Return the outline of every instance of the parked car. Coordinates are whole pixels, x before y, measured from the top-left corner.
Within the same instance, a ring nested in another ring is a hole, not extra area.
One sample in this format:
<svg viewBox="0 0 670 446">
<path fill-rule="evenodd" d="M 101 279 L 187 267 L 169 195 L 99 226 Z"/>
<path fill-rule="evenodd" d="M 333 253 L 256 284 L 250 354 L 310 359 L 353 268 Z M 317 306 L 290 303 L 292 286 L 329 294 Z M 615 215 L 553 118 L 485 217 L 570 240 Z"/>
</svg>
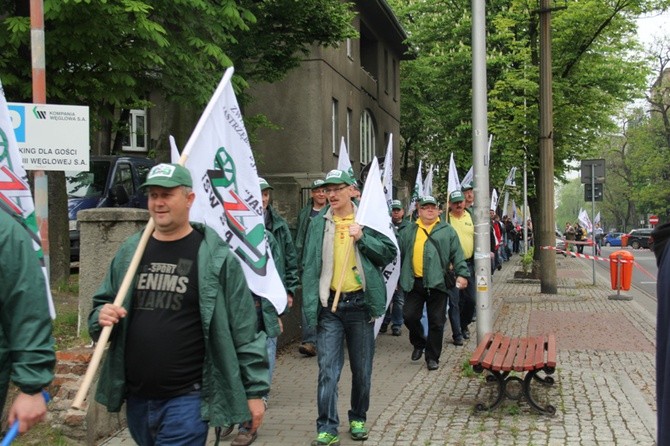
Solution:
<svg viewBox="0 0 670 446">
<path fill-rule="evenodd" d="M 139 186 L 144 182 L 149 171 L 157 162 L 148 158 L 125 156 L 90 156 L 90 170 L 81 172 L 65 172 L 68 198 L 69 228 L 71 256 L 71 261 L 79 261 L 79 228 L 77 222 L 77 213 L 82 210 L 87 209 L 109 207 L 124 207 L 147 208 L 147 197 Z"/>
<path fill-rule="evenodd" d="M 632 229 L 628 234 L 623 234 L 621 238 L 622 240 L 622 246 L 629 246 L 635 249 L 646 248 L 650 248 L 650 242 L 651 234 L 653 230 L 649 228 Z"/>
<path fill-rule="evenodd" d="M 624 233 L 618 232 L 610 232 L 604 236 L 602 241 L 602 245 L 607 246 L 621 246 L 622 243 L 621 238 L 623 234 Z"/>
</svg>

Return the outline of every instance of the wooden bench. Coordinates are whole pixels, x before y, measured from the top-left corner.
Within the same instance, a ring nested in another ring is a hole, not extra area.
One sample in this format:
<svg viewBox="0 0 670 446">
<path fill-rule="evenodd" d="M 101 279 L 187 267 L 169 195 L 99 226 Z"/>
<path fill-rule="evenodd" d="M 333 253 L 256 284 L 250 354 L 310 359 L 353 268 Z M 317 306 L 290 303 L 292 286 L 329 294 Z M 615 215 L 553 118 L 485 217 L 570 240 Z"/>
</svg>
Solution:
<svg viewBox="0 0 670 446">
<path fill-rule="evenodd" d="M 554 385 L 554 379 L 550 375 L 554 373 L 556 366 L 556 340 L 554 334 L 518 338 L 514 338 L 498 333 L 487 333 L 470 358 L 470 364 L 478 374 L 488 370 L 487 381 L 497 383 L 498 393 L 494 402 L 490 405 L 479 403 L 475 406 L 478 411 L 493 410 L 507 397 L 519 401 L 523 396 L 532 408 L 543 414 L 553 415 L 556 410 L 554 406 L 550 405 L 543 407 L 534 400 L 531 394 L 531 382 L 537 381 L 544 385 Z M 527 373 L 523 379 L 515 375 L 511 375 L 511 372 Z M 521 389 L 514 391 L 512 387 L 521 385 Z M 536 374 L 542 372 L 546 375 L 542 378 Z"/>
</svg>

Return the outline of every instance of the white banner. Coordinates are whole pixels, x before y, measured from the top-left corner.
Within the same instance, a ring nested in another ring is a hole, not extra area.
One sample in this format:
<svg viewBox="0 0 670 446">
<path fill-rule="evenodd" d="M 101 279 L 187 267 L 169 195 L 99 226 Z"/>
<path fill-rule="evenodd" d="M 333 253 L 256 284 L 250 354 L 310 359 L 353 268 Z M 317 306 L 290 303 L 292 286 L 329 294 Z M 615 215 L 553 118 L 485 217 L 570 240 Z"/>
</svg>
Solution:
<svg viewBox="0 0 670 446">
<path fill-rule="evenodd" d="M 408 207 L 408 215 L 410 218 L 417 205 L 419 200 L 424 194 L 423 190 L 422 169 L 422 161 L 420 160 L 418 168 L 414 186 Z"/>
<path fill-rule="evenodd" d="M 383 276 L 386 283 L 386 309 L 390 304 L 400 273 L 400 252 L 390 216 L 388 210 L 382 184 L 377 158 L 375 157 L 372 162 L 363 190 L 360 203 L 355 219 L 357 223 L 363 226 L 368 227 L 384 235 L 393 241 L 397 251 L 397 255 L 394 261 L 386 266 L 383 271 Z M 385 316 L 382 316 L 375 321 L 375 336 L 378 332 Z"/>
<path fill-rule="evenodd" d="M 337 170 L 348 172 L 352 178 L 355 178 L 348 151 L 346 146 L 344 137 L 342 137 L 341 142 L 339 155 L 338 159 Z"/>
<path fill-rule="evenodd" d="M 269 300 L 280 314 L 286 309 L 287 295 L 275 266 L 265 235 L 261 192 L 255 163 L 242 117 L 230 80 L 234 68 L 229 68 L 207 106 L 185 148 L 182 157 L 187 157 L 185 165 L 193 176 L 193 187 L 196 197 L 190 213 L 191 220 L 204 223 L 213 228 L 229 245 L 240 261 L 248 284 L 252 292 Z"/>
<path fill-rule="evenodd" d="M 433 183 L 434 169 L 434 165 L 431 165 L 429 169 L 426 177 L 424 181 L 423 187 L 424 195 L 427 196 L 432 196 L 433 194 Z"/>
<path fill-rule="evenodd" d="M 41 239 L 36 218 L 34 202 L 28 183 L 27 175 L 23 165 L 12 123 L 10 117 L 7 103 L 2 86 L 0 81 L 0 205 L 22 217 L 25 224 L 25 227 L 33 241 L 33 247 L 40 262 L 45 280 L 49 311 L 52 319 L 56 316 L 51 294 L 48 275 L 41 246 Z"/>
<path fill-rule="evenodd" d="M 496 211 L 497 206 L 498 202 L 498 194 L 495 188 L 494 188 L 491 193 L 491 198 L 490 209 L 494 211 Z"/>
<path fill-rule="evenodd" d="M 448 175 L 448 194 L 456 190 L 461 190 L 461 184 L 459 180 L 458 175 L 457 169 L 455 164 L 453 152 L 452 151 L 450 158 L 449 170 Z"/>
</svg>

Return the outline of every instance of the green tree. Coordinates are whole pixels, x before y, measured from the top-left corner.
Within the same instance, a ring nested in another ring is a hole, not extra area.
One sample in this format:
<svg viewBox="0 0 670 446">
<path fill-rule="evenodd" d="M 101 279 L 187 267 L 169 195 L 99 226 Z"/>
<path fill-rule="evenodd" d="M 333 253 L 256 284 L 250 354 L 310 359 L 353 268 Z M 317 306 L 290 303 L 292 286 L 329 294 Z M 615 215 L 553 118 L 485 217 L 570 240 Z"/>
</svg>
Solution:
<svg viewBox="0 0 670 446">
<path fill-rule="evenodd" d="M 164 125 L 155 150 L 168 152 L 166 137 L 176 112 L 171 104 L 191 108 L 196 116 L 207 101 L 226 68 L 232 65 L 237 67 L 233 82 L 241 92 L 249 80 L 276 81 L 297 64 L 312 45 L 334 45 L 353 34 L 351 4 L 337 0 L 189 0 L 44 0 L 47 101 L 54 104 L 84 104 L 90 107 L 93 154 L 113 152 L 120 148 L 130 108 L 150 108 L 156 101 L 166 105 L 160 111 Z M 8 100 L 31 103 L 31 75 L 29 2 L 20 0 L 0 0 L 0 71 Z M 49 173 L 49 182 L 51 239 L 52 283 L 62 281 L 69 272 L 69 244 L 67 238 L 65 187 L 62 173 Z"/>
</svg>

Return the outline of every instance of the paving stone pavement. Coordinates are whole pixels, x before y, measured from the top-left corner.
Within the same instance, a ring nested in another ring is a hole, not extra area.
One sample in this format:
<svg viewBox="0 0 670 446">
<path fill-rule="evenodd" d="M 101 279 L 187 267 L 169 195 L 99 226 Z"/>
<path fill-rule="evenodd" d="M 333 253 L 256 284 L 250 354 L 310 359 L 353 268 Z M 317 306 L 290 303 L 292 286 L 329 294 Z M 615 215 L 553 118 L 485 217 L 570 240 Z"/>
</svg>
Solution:
<svg viewBox="0 0 670 446">
<path fill-rule="evenodd" d="M 558 347 L 558 363 L 554 385 L 543 388 L 538 398 L 556 406 L 555 416 L 536 415 L 525 402 L 507 401 L 490 413 L 479 414 L 473 409 L 476 402 L 490 400 L 492 386 L 466 364 L 476 345 L 475 335 L 461 347 L 452 346 L 450 330 L 445 333 L 445 341 L 439 371 L 428 372 L 423 361 L 410 361 L 411 348 L 405 327 L 400 338 L 381 333 L 377 340 L 373 374 L 371 406 L 368 414 L 369 440 L 357 443 L 348 437 L 347 416 L 351 377 L 346 361 L 339 387 L 340 436 L 342 445 L 397 446 L 478 445 L 654 445 L 656 436 L 655 379 L 655 317 L 635 301 L 620 301 L 606 299 L 612 293 L 606 276 L 599 277 L 593 287 L 588 260 L 557 258 L 558 295 L 541 295 L 539 283 L 513 281 L 514 271 L 519 270 L 519 256 L 514 256 L 494 277 L 492 291 L 494 330 L 516 336 L 556 332 Z M 308 445 L 315 436 L 317 364 L 315 358 L 301 357 L 295 344 L 281 351 L 277 360 L 269 408 L 255 446 Z M 102 443 L 107 446 L 133 445 L 128 432 L 124 431 Z M 640 292 L 633 288 L 627 293 L 634 297 Z M 234 434 L 220 443 L 229 445 Z"/>
</svg>

